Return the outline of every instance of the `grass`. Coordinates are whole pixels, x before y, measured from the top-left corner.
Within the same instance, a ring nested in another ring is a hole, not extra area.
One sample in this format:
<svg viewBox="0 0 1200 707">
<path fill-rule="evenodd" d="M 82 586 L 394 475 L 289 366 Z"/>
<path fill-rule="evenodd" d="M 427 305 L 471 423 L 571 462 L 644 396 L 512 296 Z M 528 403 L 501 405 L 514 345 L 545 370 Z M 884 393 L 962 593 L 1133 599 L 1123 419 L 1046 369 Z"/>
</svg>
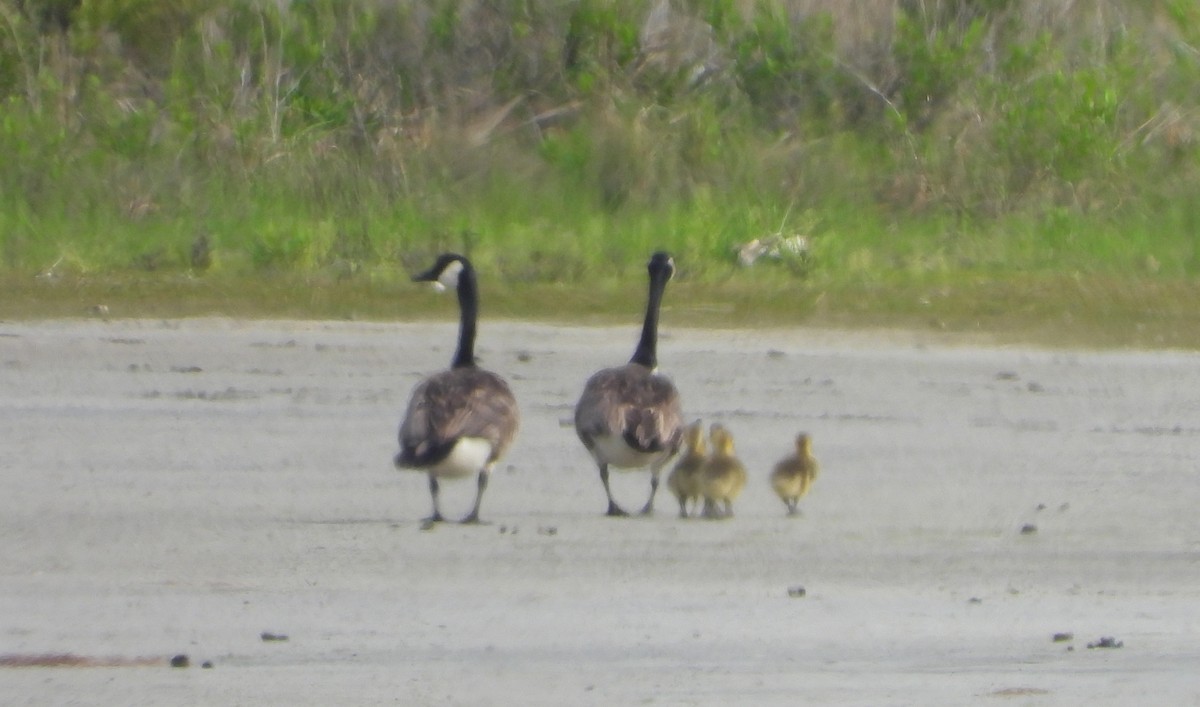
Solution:
<svg viewBox="0 0 1200 707">
<path fill-rule="evenodd" d="M 670 287 L 664 307 L 663 330 L 675 327 L 733 329 L 791 327 L 910 330 L 929 333 L 948 341 L 997 344 L 1020 343 L 1054 347 L 1137 348 L 1200 348 L 1200 322 L 1191 305 L 1200 295 L 1200 283 L 1181 280 L 1045 276 L 989 278 L 898 278 L 888 283 L 830 283 L 821 287 L 780 277 L 743 272 L 720 281 L 699 281 L 683 276 Z M 49 280 L 8 274 L 0 278 L 0 320 L 73 317 L 114 318 L 169 318 L 210 316 L 374 321 L 455 320 L 455 299 L 437 295 L 395 273 L 388 277 L 347 281 L 290 274 L 253 278 L 215 276 L 193 277 L 165 274 L 70 276 Z M 627 273 L 628 281 L 615 277 L 586 284 L 483 282 L 483 321 L 527 320 L 566 324 L 629 326 L 631 333 L 638 327 L 645 298 L 641 271 Z"/>
<path fill-rule="evenodd" d="M 403 3 L 110 0 L 28 3 L 0 0 L 0 155 L 0 317 L 81 316 L 100 303 L 114 316 L 270 316 L 384 319 L 450 315 L 451 302 L 430 303 L 402 278 L 443 250 L 467 251 L 489 284 L 487 306 L 493 316 L 624 323 L 640 308 L 642 266 L 653 249 L 670 249 L 682 269 L 668 305 L 681 326 L 887 326 L 1093 345 L 1191 346 L 1195 327 L 1186 308 L 1200 275 L 1200 71 L 1200 12 L 1191 0 L 1062 5 L 1042 0 L 677 1 L 666 17 L 634 2 L 430 2 L 424 14 Z M 790 266 L 735 267 L 734 247 L 775 233 L 807 238 L 808 254 Z"/>
</svg>

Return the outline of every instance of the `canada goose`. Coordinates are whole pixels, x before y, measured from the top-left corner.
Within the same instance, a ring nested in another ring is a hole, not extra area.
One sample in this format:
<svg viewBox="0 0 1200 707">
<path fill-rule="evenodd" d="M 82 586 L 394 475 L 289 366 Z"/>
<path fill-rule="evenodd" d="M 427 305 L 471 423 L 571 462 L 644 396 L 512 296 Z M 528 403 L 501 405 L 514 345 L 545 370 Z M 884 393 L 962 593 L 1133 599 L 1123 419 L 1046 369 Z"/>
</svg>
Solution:
<svg viewBox="0 0 1200 707">
<path fill-rule="evenodd" d="M 428 474 L 433 510 L 428 522 L 444 521 L 438 505 L 439 480 L 477 475 L 477 492 L 472 510 L 461 522 L 478 523 L 480 504 L 492 469 L 514 438 L 519 422 L 519 414 L 515 399 L 506 382 L 499 376 L 476 366 L 474 351 L 478 305 L 478 296 L 475 270 L 465 257 L 452 253 L 440 255 L 431 269 L 412 278 L 418 282 L 433 282 L 436 288 L 456 288 L 460 307 L 460 326 L 457 351 L 448 370 L 429 376 L 414 387 L 399 433 L 400 451 L 393 460 L 398 468 L 423 470 Z"/>
<path fill-rule="evenodd" d="M 680 518 L 688 518 L 687 506 L 690 501 L 696 507 L 700 496 L 700 474 L 707 459 L 707 447 L 702 422 L 698 420 L 685 428 L 683 440 L 686 451 L 676 463 L 667 480 L 668 487 L 680 504 Z"/>
<path fill-rule="evenodd" d="M 771 475 L 771 483 L 775 492 L 786 505 L 789 515 L 797 515 L 799 511 L 797 505 L 800 499 L 807 494 L 812 483 L 818 477 L 819 465 L 811 453 L 811 439 L 807 433 L 799 433 L 795 441 L 796 452 L 777 463 Z"/>
<path fill-rule="evenodd" d="M 670 380 L 657 373 L 657 328 L 661 301 L 667 283 L 674 274 L 674 261 L 666 252 L 656 252 L 648 262 L 649 292 L 641 338 L 629 363 L 622 366 L 600 370 L 589 378 L 575 410 L 575 428 L 579 437 L 596 462 L 608 500 L 607 516 L 629 515 L 614 501 L 609 484 L 609 468 L 630 469 L 649 467 L 651 478 L 650 497 L 640 512 L 645 515 L 652 513 L 661 470 L 678 451 L 682 436 L 682 416 L 678 392 Z"/>
<path fill-rule="evenodd" d="M 700 477 L 701 492 L 705 499 L 703 513 L 704 517 L 710 518 L 733 517 L 732 504 L 744 488 L 747 478 L 747 474 L 742 463 L 735 457 L 733 436 L 727 429 L 718 424 L 713 424 L 710 430 L 710 440 L 712 447 L 712 453 L 704 467 Z"/>
</svg>

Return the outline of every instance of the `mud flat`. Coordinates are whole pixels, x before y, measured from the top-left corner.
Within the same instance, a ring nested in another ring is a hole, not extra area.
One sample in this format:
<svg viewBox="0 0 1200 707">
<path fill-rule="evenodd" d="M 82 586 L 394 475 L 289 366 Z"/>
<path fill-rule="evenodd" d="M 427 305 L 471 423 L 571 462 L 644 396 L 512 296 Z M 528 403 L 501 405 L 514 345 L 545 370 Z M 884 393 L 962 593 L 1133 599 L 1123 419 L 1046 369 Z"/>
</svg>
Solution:
<svg viewBox="0 0 1200 707">
<path fill-rule="evenodd" d="M 1200 700 L 1200 478 L 1200 355 L 1175 352 L 1094 352 L 974 346 L 902 333 L 678 330 L 665 323 L 660 360 L 681 390 L 687 415 L 729 426 L 752 478 L 729 521 L 681 520 L 665 491 L 652 519 L 608 520 L 595 469 L 570 429 L 571 410 L 588 373 L 629 358 L 635 327 L 579 328 L 484 321 L 479 344 L 484 364 L 509 378 L 524 412 L 522 432 L 483 499 L 484 526 L 420 528 L 429 497 L 423 476 L 392 470 L 396 426 L 412 384 L 451 358 L 455 324 L 195 321 L 54 321 L 0 324 L 0 689 L 7 704 L 1048 704 L 1195 703 Z M 800 429 L 810 431 L 823 471 L 795 519 L 772 494 L 766 476 Z M 616 494 L 632 507 L 644 499 L 647 477 L 618 475 Z M 446 485 L 446 510 L 467 509 L 474 484 Z"/>
</svg>

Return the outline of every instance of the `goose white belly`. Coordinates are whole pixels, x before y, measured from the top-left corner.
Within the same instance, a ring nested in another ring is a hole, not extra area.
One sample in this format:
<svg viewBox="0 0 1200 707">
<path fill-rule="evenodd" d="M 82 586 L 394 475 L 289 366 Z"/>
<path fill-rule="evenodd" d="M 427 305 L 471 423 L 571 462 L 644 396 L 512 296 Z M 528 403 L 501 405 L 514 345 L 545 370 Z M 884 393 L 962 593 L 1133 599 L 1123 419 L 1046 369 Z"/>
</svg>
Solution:
<svg viewBox="0 0 1200 707">
<path fill-rule="evenodd" d="M 460 438 L 456 443 L 449 454 L 441 461 L 429 467 L 428 471 L 438 477 L 449 478 L 459 478 L 475 474 L 486 466 L 492 452 L 492 443 L 484 438 Z"/>
<path fill-rule="evenodd" d="M 604 463 L 619 469 L 633 469 L 645 467 L 665 460 L 667 453 L 662 451 L 654 452 L 642 452 L 631 448 L 620 436 L 604 436 L 594 438 L 591 453 L 598 463 Z"/>
</svg>

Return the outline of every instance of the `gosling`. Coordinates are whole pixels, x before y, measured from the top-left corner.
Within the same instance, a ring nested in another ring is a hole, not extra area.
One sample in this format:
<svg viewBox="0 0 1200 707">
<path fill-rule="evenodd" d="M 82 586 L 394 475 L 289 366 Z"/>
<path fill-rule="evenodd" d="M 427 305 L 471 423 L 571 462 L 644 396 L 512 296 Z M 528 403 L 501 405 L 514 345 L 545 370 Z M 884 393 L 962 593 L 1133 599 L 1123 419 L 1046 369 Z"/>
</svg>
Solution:
<svg viewBox="0 0 1200 707">
<path fill-rule="evenodd" d="M 806 433 L 799 433 L 795 441 L 795 454 L 788 456 L 777 463 L 770 478 L 774 491 L 785 504 L 789 516 L 799 515 L 798 501 L 808 493 L 813 482 L 818 476 L 819 466 L 811 451 L 811 437 Z"/>
<path fill-rule="evenodd" d="M 699 511 L 700 485 L 700 477 L 708 457 L 705 437 L 701 421 L 698 420 L 685 428 L 684 437 L 685 452 L 676 463 L 667 480 L 668 487 L 678 501 L 680 508 L 679 518 L 688 518 L 688 503 L 693 506 L 694 511 Z"/>
<path fill-rule="evenodd" d="M 701 474 L 701 493 L 704 498 L 703 516 L 707 518 L 728 518 L 733 516 L 732 503 L 740 494 L 746 484 L 747 474 L 743 465 L 735 456 L 733 435 L 721 424 L 713 424 L 710 429 L 710 441 L 713 453 L 706 463 Z"/>
</svg>

